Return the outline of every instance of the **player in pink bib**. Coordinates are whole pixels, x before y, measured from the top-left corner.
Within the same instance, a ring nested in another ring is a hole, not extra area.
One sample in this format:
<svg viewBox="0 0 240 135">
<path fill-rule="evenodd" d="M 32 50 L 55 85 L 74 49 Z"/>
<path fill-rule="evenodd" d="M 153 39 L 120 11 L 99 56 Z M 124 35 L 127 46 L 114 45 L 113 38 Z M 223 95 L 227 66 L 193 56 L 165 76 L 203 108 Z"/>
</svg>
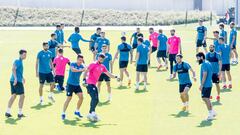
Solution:
<svg viewBox="0 0 240 135">
<path fill-rule="evenodd" d="M 86 86 L 88 93 L 89 94 L 91 98 L 90 109 L 89 113 L 87 117 L 90 121 L 99 121 L 99 117 L 96 115 L 95 110 L 96 107 L 99 101 L 98 90 L 96 86 L 97 83 L 101 74 L 104 73 L 111 78 L 117 78 L 119 82 L 120 79 L 116 76 L 110 73 L 102 63 L 104 62 L 105 56 L 104 54 L 99 54 L 96 62 L 91 63 L 88 67 L 87 69 L 84 73 L 83 78 L 83 85 Z"/>
<path fill-rule="evenodd" d="M 67 58 L 63 56 L 63 49 L 59 48 L 61 49 L 58 49 L 58 54 L 56 58 L 54 59 L 53 64 L 55 68 L 55 83 L 57 83 L 59 84 L 55 87 L 59 90 L 62 91 L 66 88 L 63 87 L 64 79 L 65 71 L 67 63 L 69 66 L 70 64 L 70 60 Z"/>
<path fill-rule="evenodd" d="M 149 37 L 149 41 L 152 42 L 152 53 L 156 51 L 158 46 L 158 38 L 159 34 L 153 30 L 155 29 L 153 28 L 149 28 L 149 33 L 150 33 Z"/>
</svg>

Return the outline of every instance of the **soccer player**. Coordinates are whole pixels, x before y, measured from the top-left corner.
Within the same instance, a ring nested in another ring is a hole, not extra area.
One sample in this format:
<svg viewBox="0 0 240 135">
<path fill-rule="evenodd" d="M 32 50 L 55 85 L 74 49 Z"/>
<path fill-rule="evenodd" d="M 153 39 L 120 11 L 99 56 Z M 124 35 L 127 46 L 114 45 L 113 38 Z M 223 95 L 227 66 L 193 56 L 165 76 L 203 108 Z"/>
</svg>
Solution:
<svg viewBox="0 0 240 135">
<path fill-rule="evenodd" d="M 5 115 L 7 118 L 12 117 L 11 113 L 11 109 L 12 105 L 13 104 L 15 100 L 17 95 L 21 96 L 20 97 L 18 105 L 19 105 L 18 119 L 24 117 L 22 110 L 24 102 L 25 95 L 24 94 L 24 86 L 25 80 L 23 76 L 23 60 L 27 59 L 26 58 L 27 52 L 26 50 L 20 50 L 19 53 L 19 59 L 16 59 L 13 64 L 12 70 L 12 74 L 10 79 L 11 93 L 11 97 L 8 103 L 7 111 L 6 111 Z"/>
<path fill-rule="evenodd" d="M 148 67 L 148 63 L 151 51 L 150 52 L 150 47 L 144 44 L 143 43 L 143 38 L 138 38 L 138 44 L 136 56 L 136 64 L 135 62 L 136 68 L 136 72 L 137 70 L 136 77 L 136 90 L 139 90 L 139 86 L 140 76 L 141 73 L 143 75 L 144 83 L 144 90 L 148 89 L 147 88 L 147 77 Z"/>
<path fill-rule="evenodd" d="M 43 50 L 38 53 L 36 63 L 35 69 L 36 71 L 36 75 L 39 79 L 40 86 L 39 87 L 40 104 L 43 105 L 43 88 L 45 81 L 48 83 L 50 83 L 50 92 L 48 97 L 52 102 L 56 102 L 55 101 L 53 97 L 54 84 L 54 80 L 53 76 L 55 69 L 54 71 L 54 67 L 52 63 L 52 53 L 48 50 L 49 48 L 49 46 L 47 42 L 44 42 L 43 45 Z M 52 72 L 53 70 L 53 74 Z"/>
<path fill-rule="evenodd" d="M 219 41 L 218 43 L 219 35 L 219 31 L 213 31 L 213 38 L 206 37 L 208 38 L 207 39 L 213 40 L 214 50 L 215 52 L 219 53 Z"/>
<path fill-rule="evenodd" d="M 95 57 L 96 53 L 94 53 L 95 51 L 95 46 L 94 48 L 97 38 L 99 38 L 100 37 L 101 29 L 99 26 L 96 30 L 96 34 L 95 32 L 92 36 L 91 34 L 91 38 L 90 38 L 92 42 L 89 43 L 89 48 L 93 53 L 93 60 L 95 60 L 96 56 Z"/>
<path fill-rule="evenodd" d="M 224 41 L 227 45 L 227 31 L 224 30 L 224 24 L 222 23 L 219 24 L 220 33 L 220 37 L 223 37 L 224 39 Z"/>
<path fill-rule="evenodd" d="M 97 54 L 96 60 L 98 59 L 98 55 L 102 55 L 101 54 L 105 55 L 105 58 L 102 64 L 105 66 L 108 71 L 108 72 L 112 73 L 113 69 L 112 58 L 112 56 L 109 52 L 108 54 L 108 50 L 107 45 L 103 44 L 102 47 L 102 52 Z M 111 101 L 112 97 L 111 92 L 111 88 L 110 77 L 108 76 L 104 73 L 102 73 L 98 81 L 97 85 L 98 91 L 98 93 L 100 93 L 101 87 L 102 82 L 105 81 L 107 86 L 108 96 L 108 101 Z"/>
<path fill-rule="evenodd" d="M 74 93 L 78 96 L 78 100 L 76 109 L 74 113 L 74 114 L 80 118 L 82 118 L 83 117 L 80 112 L 79 110 L 82 104 L 83 100 L 83 95 L 82 90 L 80 86 L 80 77 L 81 75 L 86 69 L 83 63 L 84 62 L 83 57 L 82 55 L 78 55 L 77 58 L 77 62 L 71 63 L 70 67 L 69 74 L 67 82 L 67 90 L 66 92 L 67 98 L 65 102 L 63 108 L 62 117 L 63 121 L 66 117 L 66 113 L 65 113 L 70 102 L 72 98 L 72 94 Z"/>
<path fill-rule="evenodd" d="M 99 53 L 103 50 L 100 49 L 102 49 L 102 45 L 104 44 L 108 46 L 108 51 L 110 51 L 110 41 L 106 38 L 105 37 L 105 32 L 101 32 L 100 35 L 100 37 L 96 39 L 95 46 L 94 46 L 96 51 L 95 52 L 95 53 Z"/>
<path fill-rule="evenodd" d="M 55 33 L 52 33 L 51 35 L 51 39 L 49 42 L 48 40 L 49 50 L 52 54 L 52 62 L 56 56 L 56 49 L 59 45 L 60 47 L 60 45 L 56 40 L 57 37 Z"/>
<path fill-rule="evenodd" d="M 138 40 L 137 42 L 138 38 L 138 34 L 141 34 L 140 29 L 141 28 L 137 28 L 136 30 L 137 31 L 133 33 L 130 39 L 130 44 L 132 44 L 132 48 L 133 50 L 137 48 L 138 44 Z"/>
<path fill-rule="evenodd" d="M 179 90 L 181 101 L 182 99 L 183 106 L 182 110 L 184 111 L 188 111 L 189 96 L 188 93 L 192 85 L 192 83 L 189 74 L 189 69 L 192 73 L 194 81 L 196 81 L 196 79 L 195 70 L 194 72 L 190 65 L 182 60 L 183 56 L 180 54 L 179 53 L 176 57 L 177 64 L 173 66 L 173 78 L 177 77 L 176 76 L 176 73 L 178 73 L 179 86 Z"/>
<path fill-rule="evenodd" d="M 56 40 L 59 44 L 63 44 L 64 42 L 64 31 L 63 33 L 64 24 L 59 24 L 61 25 L 56 25 L 56 29 L 54 33 L 56 34 Z"/>
<path fill-rule="evenodd" d="M 142 38 L 143 40 L 143 44 L 150 48 L 149 53 L 150 51 L 150 54 L 148 60 L 148 67 L 150 67 L 150 59 L 151 57 L 150 56 L 152 52 L 151 44 L 149 40 L 144 40 L 144 35 L 141 33 L 140 32 L 137 36 L 139 37 L 137 38 Z M 143 80 L 142 82 L 144 82 Z"/>
<path fill-rule="evenodd" d="M 56 88 L 60 91 L 62 91 L 66 89 L 63 87 L 64 79 L 65 71 L 67 63 L 69 66 L 70 64 L 70 60 L 67 58 L 63 56 L 63 49 L 59 48 L 58 50 L 58 54 L 56 58 L 54 59 L 53 64 L 55 71 L 55 79 L 54 77 L 55 83 L 59 83 L 58 84 Z"/>
<path fill-rule="evenodd" d="M 168 50 L 167 45 L 167 40 L 168 40 L 167 36 L 163 34 L 163 30 L 161 28 L 159 31 L 158 42 L 157 51 L 158 49 L 157 54 L 157 60 L 159 65 L 158 68 L 159 71 L 161 67 L 163 66 L 167 67 L 165 68 L 168 69 L 167 54 L 167 48 Z M 162 66 L 161 62 L 161 57 L 164 63 Z"/>
<path fill-rule="evenodd" d="M 118 77 L 109 72 L 108 71 L 104 65 L 102 63 L 104 62 L 105 56 L 104 54 L 99 54 L 98 57 L 97 61 L 90 64 L 87 69 L 84 73 L 83 78 L 83 86 L 86 86 L 87 88 L 88 94 L 90 95 L 91 99 L 90 108 L 89 113 L 87 117 L 90 121 L 98 121 L 100 120 L 98 116 L 95 111 L 96 107 L 99 102 L 99 99 L 98 90 L 96 86 L 97 83 L 102 73 L 104 73 L 111 78 L 116 78 L 119 80 L 120 80 Z"/>
<path fill-rule="evenodd" d="M 209 47 L 209 51 L 206 55 L 206 60 L 210 62 L 212 66 L 213 69 L 212 82 L 215 83 L 217 92 L 217 95 L 216 100 L 219 101 L 220 99 L 220 89 L 219 80 L 221 79 L 219 79 L 221 75 L 222 61 L 221 57 L 219 53 L 215 51 L 215 49 L 214 45 L 210 45 Z"/>
<path fill-rule="evenodd" d="M 236 48 L 237 34 L 237 32 L 235 28 L 235 23 L 233 22 L 231 22 L 230 25 L 231 32 L 230 30 L 230 36 L 229 43 L 232 49 L 232 64 L 238 64 L 238 54 Z"/>
<path fill-rule="evenodd" d="M 79 27 L 75 27 L 75 32 L 73 34 L 72 33 L 68 39 L 69 42 L 71 42 L 71 45 L 72 49 L 77 55 L 82 53 L 79 45 L 79 41 L 82 40 L 84 42 L 92 42 L 90 40 L 86 40 L 82 38 L 83 37 L 79 34 L 80 32 L 80 31 Z"/>
<path fill-rule="evenodd" d="M 231 49 L 230 45 L 228 45 L 224 42 L 224 38 L 222 37 L 220 37 L 219 40 L 220 47 L 219 48 L 222 61 L 222 67 L 221 69 L 222 73 L 222 77 L 223 89 L 226 89 L 227 87 L 225 73 L 227 74 L 228 80 L 228 88 L 231 89 L 232 87 L 232 79 L 230 71 L 230 63 L 231 53 Z"/>
<path fill-rule="evenodd" d="M 120 55 L 119 62 L 120 76 L 120 80 L 119 87 L 123 86 L 122 85 L 123 78 L 124 72 L 126 76 L 127 76 L 128 80 L 128 84 L 129 88 L 131 84 L 131 79 L 128 71 L 127 70 L 128 65 L 129 61 L 129 53 L 130 55 L 130 64 L 132 64 L 133 57 L 133 53 L 131 45 L 127 44 L 126 41 L 126 37 L 124 36 L 122 37 L 121 38 L 122 43 L 119 46 L 118 44 L 118 48 L 113 61 L 114 64 L 114 62 L 118 57 L 118 55 Z"/>
<path fill-rule="evenodd" d="M 200 52 L 196 55 L 199 65 L 201 65 L 200 76 L 200 80 L 201 86 L 200 84 L 199 90 L 201 91 L 202 99 L 205 103 L 209 112 L 209 114 L 207 118 L 207 120 L 211 120 L 216 116 L 216 112 L 213 109 L 212 103 L 211 103 L 210 99 L 212 87 L 212 67 L 211 63 L 206 60 L 205 59 L 205 54 L 201 52 Z"/>
<path fill-rule="evenodd" d="M 159 34 L 153 30 L 155 29 L 153 28 L 149 28 L 149 33 L 150 33 L 149 37 L 149 41 L 152 42 L 152 53 L 156 51 L 157 51 L 158 42 L 158 38 Z"/>
<path fill-rule="evenodd" d="M 196 53 L 200 52 L 199 51 L 199 48 L 202 47 L 204 48 L 205 53 L 207 53 L 207 47 L 206 49 L 207 45 L 206 42 L 207 32 L 207 28 L 203 25 L 203 21 L 201 18 L 199 21 L 199 26 L 197 27 L 197 31 L 196 46 Z"/>
<path fill-rule="evenodd" d="M 172 79 L 173 75 L 173 63 L 176 63 L 176 56 L 177 54 L 181 54 L 181 41 L 180 37 L 176 36 L 175 33 L 175 29 L 172 29 L 171 31 L 170 29 L 171 37 L 169 37 L 167 42 L 168 46 L 168 47 L 167 51 L 168 50 L 170 65 L 170 79 Z"/>
</svg>

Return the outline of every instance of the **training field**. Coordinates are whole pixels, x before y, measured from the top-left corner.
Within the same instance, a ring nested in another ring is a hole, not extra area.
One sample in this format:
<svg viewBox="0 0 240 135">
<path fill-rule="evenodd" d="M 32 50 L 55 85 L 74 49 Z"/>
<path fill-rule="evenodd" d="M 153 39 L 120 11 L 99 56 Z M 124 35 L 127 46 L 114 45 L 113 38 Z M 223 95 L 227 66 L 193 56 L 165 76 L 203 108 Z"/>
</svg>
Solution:
<svg viewBox="0 0 240 135">
<path fill-rule="evenodd" d="M 220 104 L 215 99 L 216 93 L 215 86 L 212 91 L 214 108 L 218 114 L 215 120 L 207 122 L 202 120 L 206 119 L 208 113 L 205 105 L 202 101 L 199 89 L 199 66 L 196 62 L 195 55 L 195 25 L 188 26 L 176 26 L 176 33 L 181 36 L 184 60 L 190 63 L 193 68 L 197 72 L 198 81 L 194 83 L 190 93 L 190 110 L 189 114 L 181 112 L 181 104 L 178 91 L 178 81 L 166 81 L 169 76 L 169 71 L 156 72 L 156 59 L 155 61 L 156 52 L 152 56 L 152 67 L 149 71 L 148 77 L 149 79 L 148 91 L 135 92 L 134 82 L 135 82 L 135 66 L 130 64 L 129 68 L 133 83 L 131 88 L 126 87 L 118 89 L 116 80 L 112 80 L 113 99 L 111 103 L 106 103 L 107 95 L 105 83 L 100 94 L 100 103 L 97 108 L 97 113 L 100 115 L 101 121 L 96 123 L 90 122 L 85 118 L 88 113 L 90 96 L 87 93 L 85 88 L 83 88 L 84 95 L 84 99 L 82 107 L 80 111 L 85 116 L 83 119 L 79 119 L 74 116 L 75 107 L 77 97 L 73 95 L 73 99 L 67 111 L 67 120 L 63 121 L 61 119 L 62 107 L 66 97 L 64 93 L 55 93 L 56 103 L 50 105 L 47 98 L 49 87 L 45 85 L 44 92 L 44 97 L 45 105 L 39 107 L 38 85 L 38 79 L 35 74 L 35 64 L 37 52 L 42 48 L 42 41 L 49 41 L 51 31 L 0 31 L 0 81 L 0 135 L 99 135 L 217 135 L 240 135 L 239 123 L 240 119 L 240 100 L 239 73 L 240 69 L 239 66 L 232 66 L 233 90 L 222 90 Z M 25 92 L 26 96 L 24 107 L 24 113 L 27 117 L 20 120 L 17 119 L 17 100 L 15 101 L 12 111 L 13 118 L 6 119 L 4 116 L 10 94 L 10 88 L 9 81 L 13 60 L 18 57 L 18 50 L 23 48 L 27 49 L 28 53 L 27 58 L 24 62 L 24 73 L 26 80 Z M 106 31 L 106 37 L 110 39 L 111 47 L 110 53 L 114 55 L 116 51 L 116 47 L 120 42 L 121 31 Z M 81 43 L 81 47 L 87 64 L 92 61 L 92 55 L 88 50 L 88 43 Z M 67 48 L 65 51 L 65 56 L 69 57 L 71 61 L 75 61 L 76 57 L 73 51 Z M 80 31 L 84 38 L 89 38 L 94 31 Z M 216 26 L 212 28 L 208 27 L 208 36 L 212 36 L 212 31 Z M 118 73 L 118 63 L 116 62 L 114 66 L 114 73 Z M 65 37 L 67 38 L 73 31 L 65 31 Z M 134 31 L 127 31 L 127 35 L 130 39 L 130 34 Z M 149 37 L 147 31 L 144 31 L 145 37 Z M 169 31 L 164 31 L 169 37 Z M 212 41 L 207 42 L 212 44 Z M 124 85 L 127 86 L 127 81 Z"/>
</svg>

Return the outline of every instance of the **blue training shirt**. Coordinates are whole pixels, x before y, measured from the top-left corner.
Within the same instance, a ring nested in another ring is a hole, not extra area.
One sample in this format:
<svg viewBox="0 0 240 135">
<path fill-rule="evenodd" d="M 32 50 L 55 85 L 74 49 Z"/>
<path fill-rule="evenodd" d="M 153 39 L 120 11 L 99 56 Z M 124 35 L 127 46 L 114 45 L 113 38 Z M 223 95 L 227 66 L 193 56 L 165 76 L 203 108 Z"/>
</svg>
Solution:
<svg viewBox="0 0 240 135">
<path fill-rule="evenodd" d="M 121 43 L 123 44 L 118 45 L 118 51 L 120 52 L 120 56 L 119 61 L 129 61 L 129 54 L 132 49 L 132 48 L 129 44 L 125 43 Z"/>
<path fill-rule="evenodd" d="M 137 45 L 138 43 L 137 44 L 138 35 L 137 37 L 138 33 L 136 32 L 134 32 L 131 37 L 133 38 L 133 44 Z"/>
<path fill-rule="evenodd" d="M 98 39 L 97 37 L 97 41 L 96 39 L 98 53 L 100 53 L 102 50 L 102 45 L 104 44 L 109 46 L 110 45 L 110 41 L 108 39 L 99 37 Z"/>
<path fill-rule="evenodd" d="M 212 87 L 212 77 L 213 71 L 211 63 L 207 61 L 205 61 L 201 64 L 200 77 L 200 84 L 202 81 L 204 71 L 205 72 L 207 72 L 207 76 L 204 84 L 203 87 L 207 88 Z"/>
<path fill-rule="evenodd" d="M 55 30 L 55 32 L 54 32 L 56 35 L 57 36 L 56 41 L 58 41 L 58 43 L 63 44 L 64 40 L 64 34 L 63 30 Z"/>
<path fill-rule="evenodd" d="M 67 84 L 74 85 L 75 86 L 79 86 L 80 84 L 80 77 L 82 73 L 83 72 L 72 72 L 70 68 L 69 72 L 68 81 L 67 79 Z M 85 67 L 81 64 L 82 65 L 78 65 L 77 63 L 72 63 L 71 62 L 70 67 L 72 67 L 79 70 L 83 69 Z"/>
<path fill-rule="evenodd" d="M 224 37 L 224 40 L 226 38 L 227 40 L 227 31 L 226 32 L 223 28 L 221 31 L 220 29 L 220 37 Z M 226 39 L 225 43 L 227 43 L 227 41 Z"/>
<path fill-rule="evenodd" d="M 191 69 L 191 67 L 188 63 L 184 62 L 183 62 L 180 64 L 177 63 L 175 66 L 174 64 L 173 71 L 177 73 L 178 73 L 178 78 L 180 86 L 181 85 L 191 83 L 189 72 L 189 69 Z"/>
<path fill-rule="evenodd" d="M 100 35 L 96 33 L 94 33 L 91 37 L 90 39 L 94 41 L 91 43 L 91 47 L 94 47 L 97 39 L 98 37 L 99 39 Z"/>
<path fill-rule="evenodd" d="M 78 33 L 74 32 L 73 35 L 72 33 L 68 39 L 69 42 L 71 42 L 71 47 L 74 48 L 81 48 L 79 46 L 79 42 L 80 40 L 84 42 L 90 42 L 90 40 L 83 39 L 81 35 Z"/>
<path fill-rule="evenodd" d="M 236 46 L 237 33 L 236 29 L 232 29 L 230 32 L 229 43 L 231 46 L 232 42 L 235 42 L 233 44 L 233 46 Z M 233 41 L 233 36 L 235 36 L 235 40 Z"/>
<path fill-rule="evenodd" d="M 222 64 L 230 64 L 230 60 L 231 56 L 230 58 L 231 50 L 230 45 L 224 44 L 222 46 L 221 44 L 219 48 L 221 53 Z"/>
<path fill-rule="evenodd" d="M 23 80 L 23 66 L 22 59 L 18 58 L 20 59 L 16 59 L 13 64 L 16 68 L 16 70 L 17 82 L 21 82 L 22 84 Z M 10 80 L 12 82 L 14 82 L 15 79 L 13 74 L 12 73 Z"/>
<path fill-rule="evenodd" d="M 197 29 L 197 39 L 199 40 L 203 40 L 204 39 L 204 35 L 207 30 L 208 29 L 204 26 L 198 26 Z"/>
<path fill-rule="evenodd" d="M 218 39 L 215 39 L 213 42 L 215 50 L 215 51 L 219 53 L 220 50 L 219 49 L 220 44 L 219 43 Z"/>
<path fill-rule="evenodd" d="M 148 54 L 150 49 L 149 46 L 148 46 L 144 44 L 140 44 L 142 45 L 138 45 L 137 49 L 137 53 L 139 53 L 139 57 L 137 63 L 139 65 L 147 65 L 148 63 L 148 61 L 149 57 L 148 59 L 149 55 Z"/>
<path fill-rule="evenodd" d="M 168 39 L 166 35 L 162 34 L 161 33 L 158 37 L 158 39 L 159 45 L 158 50 L 163 51 L 167 50 L 167 41 Z"/>
<path fill-rule="evenodd" d="M 208 52 L 206 55 L 206 60 L 207 60 L 211 63 L 213 71 L 214 74 L 218 74 L 220 69 L 219 68 L 219 61 L 222 61 L 221 58 L 220 54 L 216 52 Z"/>
<path fill-rule="evenodd" d="M 43 73 L 46 74 L 51 73 L 51 69 L 50 62 L 52 59 L 52 54 L 49 50 L 47 51 L 41 50 L 43 51 L 41 51 L 38 53 L 37 58 L 39 60 L 38 67 L 39 65 L 38 70 L 39 73 Z"/>
<path fill-rule="evenodd" d="M 56 47 L 57 47 L 59 43 L 55 40 L 50 40 L 49 42 L 48 40 L 49 50 L 52 54 L 52 57 L 55 58 L 56 56 Z"/>
</svg>

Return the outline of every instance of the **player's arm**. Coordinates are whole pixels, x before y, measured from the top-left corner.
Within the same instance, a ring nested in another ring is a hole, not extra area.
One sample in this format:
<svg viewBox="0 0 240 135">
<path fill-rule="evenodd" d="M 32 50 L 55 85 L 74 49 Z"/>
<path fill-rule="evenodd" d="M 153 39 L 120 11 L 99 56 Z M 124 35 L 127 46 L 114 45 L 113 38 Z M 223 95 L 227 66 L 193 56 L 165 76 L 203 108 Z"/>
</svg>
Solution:
<svg viewBox="0 0 240 135">
<path fill-rule="evenodd" d="M 118 49 L 117 52 L 115 54 L 114 58 L 112 62 L 114 65 L 115 60 L 118 59 L 119 51 Z"/>
<path fill-rule="evenodd" d="M 200 88 L 198 89 L 202 90 L 202 89 L 207 77 L 207 72 L 205 71 L 204 70 L 203 74 Z"/>
<path fill-rule="evenodd" d="M 117 78 L 119 77 L 115 75 L 107 71 L 108 72 L 104 72 L 108 77 L 113 78 L 119 79 Z"/>
<path fill-rule="evenodd" d="M 216 38 L 206 37 L 206 39 L 213 40 L 217 39 Z"/>
<path fill-rule="evenodd" d="M 53 73 L 55 76 L 55 70 L 52 60 L 50 60 L 50 65 Z"/>
<path fill-rule="evenodd" d="M 14 85 L 13 83 L 14 87 L 17 83 L 17 78 L 16 71 L 17 67 L 16 64 L 13 64 L 12 71 L 12 73 L 14 77 Z"/>
<path fill-rule="evenodd" d="M 182 48 L 181 43 L 181 39 L 179 37 L 180 42 L 179 40 L 179 46 L 178 50 L 179 48 L 178 53 L 182 54 Z"/>
<path fill-rule="evenodd" d="M 218 74 L 220 79 L 221 74 L 222 64 L 222 60 L 220 60 L 218 61 L 219 67 L 219 73 Z"/>
<path fill-rule="evenodd" d="M 38 78 L 39 74 L 38 71 L 39 63 L 39 59 L 37 57 L 35 67 L 36 75 Z"/>
<path fill-rule="evenodd" d="M 230 47 L 232 48 L 236 38 L 236 35 L 233 35 L 232 40 Z"/>
<path fill-rule="evenodd" d="M 136 65 L 139 59 L 139 52 L 137 52 L 136 54 L 135 61 L 136 59 L 135 65 Z"/>
<path fill-rule="evenodd" d="M 203 42 L 206 41 L 207 35 L 207 29 L 205 29 L 204 34 L 204 38 Z"/>
<path fill-rule="evenodd" d="M 133 34 L 130 39 L 130 44 L 132 44 L 133 36 Z"/>
<path fill-rule="evenodd" d="M 77 69 L 72 66 L 71 65 L 70 70 L 73 72 L 82 72 L 86 71 L 86 68 L 85 67 L 81 69 Z"/>
<path fill-rule="evenodd" d="M 113 73 L 113 61 L 111 59 L 110 64 L 110 72 Z"/>
<path fill-rule="evenodd" d="M 84 42 L 91 42 L 91 40 L 88 40 L 84 39 L 80 34 L 80 38 L 79 36 L 80 40 L 82 40 Z"/>
<path fill-rule="evenodd" d="M 73 36 L 71 34 L 68 39 L 68 42 L 71 42 L 72 41 L 71 37 Z"/>
<path fill-rule="evenodd" d="M 194 70 L 192 68 L 188 69 L 192 72 L 192 77 L 194 80 L 194 81 L 198 80 L 196 78 L 196 74 Z"/>
<path fill-rule="evenodd" d="M 133 49 L 131 49 L 130 52 L 130 62 L 132 65 L 133 57 Z"/>
</svg>

